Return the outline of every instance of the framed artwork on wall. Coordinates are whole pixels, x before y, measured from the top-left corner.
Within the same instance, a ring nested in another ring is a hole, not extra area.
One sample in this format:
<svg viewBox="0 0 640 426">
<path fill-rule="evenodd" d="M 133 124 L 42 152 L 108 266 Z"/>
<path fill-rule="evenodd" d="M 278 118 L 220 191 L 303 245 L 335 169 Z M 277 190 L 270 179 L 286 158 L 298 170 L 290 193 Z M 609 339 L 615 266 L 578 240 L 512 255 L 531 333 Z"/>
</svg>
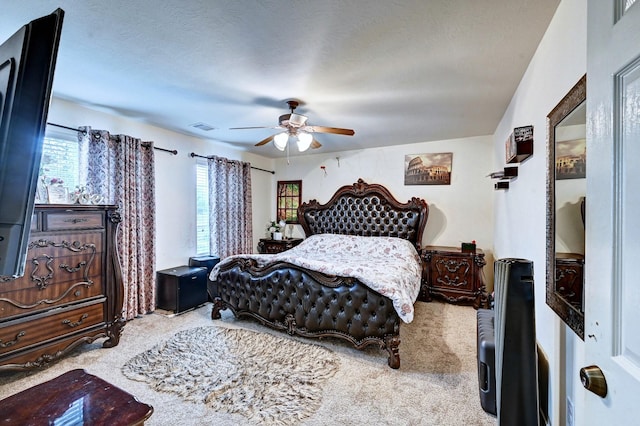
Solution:
<svg viewBox="0 0 640 426">
<path fill-rule="evenodd" d="M 428 153 L 424 154 L 419 154 L 405 155 L 405 168 L 404 185 L 450 185 L 451 180 L 452 160 L 453 153 Z"/>
<path fill-rule="evenodd" d="M 555 149 L 556 153 L 555 165 L 556 175 L 556 180 L 586 178 L 586 138 L 563 141 L 556 141 Z"/>
</svg>

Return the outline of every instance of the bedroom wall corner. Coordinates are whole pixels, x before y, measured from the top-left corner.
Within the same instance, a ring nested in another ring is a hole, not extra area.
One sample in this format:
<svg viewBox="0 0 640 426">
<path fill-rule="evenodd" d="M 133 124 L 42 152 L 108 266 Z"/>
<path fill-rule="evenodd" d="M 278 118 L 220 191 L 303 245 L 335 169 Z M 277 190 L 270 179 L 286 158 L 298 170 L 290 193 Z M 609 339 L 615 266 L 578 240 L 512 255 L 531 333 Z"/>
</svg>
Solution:
<svg viewBox="0 0 640 426">
<path fill-rule="evenodd" d="M 521 257 L 534 261 L 536 333 L 539 344 L 549 358 L 549 424 L 565 424 L 567 397 L 575 398 L 574 391 L 579 388 L 577 371 L 582 364 L 582 341 L 570 331 L 546 304 L 546 170 L 547 166 L 546 149 L 546 116 L 586 71 L 586 2 L 579 0 L 562 0 L 543 38 L 494 134 L 493 159 L 496 165 L 504 164 L 504 142 L 515 126 L 534 125 L 534 155 L 521 165 L 517 179 L 507 191 L 496 192 L 493 212 L 496 225 L 494 238 L 496 258 Z"/>
<path fill-rule="evenodd" d="M 95 110 L 72 102 L 53 97 L 49 113 L 48 121 L 71 127 L 89 125 L 97 129 L 105 129 L 115 134 L 120 133 L 129 135 L 153 142 L 159 147 L 179 150 L 177 155 L 156 151 L 155 159 L 156 197 L 156 266 L 157 270 L 188 264 L 189 257 L 196 255 L 196 159 L 188 155 L 192 152 L 202 155 L 216 155 L 235 160 L 247 161 L 256 167 L 272 170 L 274 161 L 268 158 L 238 150 L 221 143 L 177 133 L 110 113 Z M 273 175 L 257 170 L 252 170 L 253 247 L 257 247 L 258 239 L 264 235 L 261 231 L 269 217 L 264 207 L 270 203 L 273 196 Z"/>
</svg>

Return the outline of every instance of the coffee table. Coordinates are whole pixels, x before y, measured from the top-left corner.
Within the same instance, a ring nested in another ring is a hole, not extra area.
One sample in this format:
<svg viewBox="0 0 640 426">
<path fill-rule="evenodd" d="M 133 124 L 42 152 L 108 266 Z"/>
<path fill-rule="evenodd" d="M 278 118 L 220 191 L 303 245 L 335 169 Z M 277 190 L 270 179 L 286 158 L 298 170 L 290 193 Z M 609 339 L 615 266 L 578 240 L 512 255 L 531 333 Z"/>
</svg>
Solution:
<svg viewBox="0 0 640 426">
<path fill-rule="evenodd" d="M 0 424 L 5 425 L 51 425 L 55 424 L 104 426 L 124 426 L 141 425 L 153 414 L 153 407 L 139 401 L 132 395 L 96 376 L 92 375 L 81 369 L 74 369 L 55 378 L 25 390 L 0 401 Z"/>
</svg>

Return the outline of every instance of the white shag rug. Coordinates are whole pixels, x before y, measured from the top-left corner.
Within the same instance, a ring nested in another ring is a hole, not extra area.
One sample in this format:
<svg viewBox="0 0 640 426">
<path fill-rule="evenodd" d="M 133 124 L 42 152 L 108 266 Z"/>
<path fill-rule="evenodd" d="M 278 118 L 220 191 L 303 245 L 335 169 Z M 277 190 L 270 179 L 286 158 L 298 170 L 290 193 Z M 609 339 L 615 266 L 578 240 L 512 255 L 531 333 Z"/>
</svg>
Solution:
<svg viewBox="0 0 640 426">
<path fill-rule="evenodd" d="M 123 365 L 122 372 L 127 378 L 147 383 L 153 390 L 177 394 L 185 400 L 205 404 L 217 411 L 240 414 L 252 422 L 283 425 L 298 424 L 304 419 L 314 414 L 322 404 L 323 384 L 338 371 L 340 365 L 339 358 L 329 349 L 313 344 L 303 343 L 287 338 L 241 329 L 231 329 L 216 327 L 200 327 L 179 332 L 171 338 L 132 358 Z"/>
</svg>

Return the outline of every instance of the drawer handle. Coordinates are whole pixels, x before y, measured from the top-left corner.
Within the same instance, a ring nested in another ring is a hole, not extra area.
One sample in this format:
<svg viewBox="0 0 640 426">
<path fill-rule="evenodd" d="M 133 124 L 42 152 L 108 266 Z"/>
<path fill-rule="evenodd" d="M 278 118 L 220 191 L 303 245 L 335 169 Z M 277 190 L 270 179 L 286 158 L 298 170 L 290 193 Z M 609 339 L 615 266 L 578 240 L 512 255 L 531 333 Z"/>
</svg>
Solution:
<svg viewBox="0 0 640 426">
<path fill-rule="evenodd" d="M 37 257 L 32 259 L 32 264 L 34 267 L 33 271 L 31 275 L 31 280 L 36 283 L 37 287 L 41 290 L 43 290 L 49 285 L 49 280 L 53 278 L 53 273 L 54 271 L 51 265 L 53 258 L 47 254 L 43 254 L 40 258 Z M 40 265 L 40 259 L 42 258 L 46 259 L 46 262 L 45 266 L 48 272 L 47 275 L 37 275 Z"/>
<path fill-rule="evenodd" d="M 14 340 L 10 341 L 4 342 L 0 339 L 0 348 L 6 348 L 18 343 L 19 339 L 26 335 L 26 331 L 20 331 L 16 336 Z"/>
<path fill-rule="evenodd" d="M 83 277 L 85 282 L 93 283 L 88 277 L 88 273 L 96 254 L 96 245 L 92 243 L 82 243 L 78 241 L 71 242 L 63 241 L 59 243 L 52 241 L 41 239 L 36 241 L 32 241 L 28 246 L 28 250 L 36 248 L 63 248 L 69 250 L 74 253 L 80 253 L 84 252 L 89 256 L 88 260 L 80 262 L 77 268 L 72 268 L 66 264 L 61 264 L 60 267 L 71 273 L 79 270 L 84 266 Z M 51 265 L 54 259 L 45 253 L 38 257 L 34 257 L 31 261 L 33 268 L 31 275 L 31 280 L 36 283 L 37 287 L 41 290 L 45 289 L 49 284 L 54 275 L 54 270 Z M 41 266 L 41 261 L 46 259 L 46 264 L 44 265 L 46 269 L 46 275 L 37 275 Z"/>
<path fill-rule="evenodd" d="M 88 220 L 87 218 L 72 218 L 68 219 L 65 219 L 64 222 L 75 224 L 85 222 L 89 221 Z"/>
<path fill-rule="evenodd" d="M 72 320 L 66 319 L 61 322 L 63 323 L 61 324 L 67 325 L 72 328 L 76 327 L 80 325 L 84 322 L 84 320 L 88 318 L 89 315 L 85 313 L 80 317 L 79 321 L 75 322 L 70 321 Z"/>
<path fill-rule="evenodd" d="M 65 270 L 70 273 L 76 272 L 82 269 L 82 267 L 86 266 L 87 262 L 85 261 L 83 261 L 79 263 L 77 267 L 73 268 L 68 265 L 64 263 L 63 263 L 58 266 L 62 269 L 66 269 Z"/>
<path fill-rule="evenodd" d="M 443 266 L 448 272 L 453 273 L 457 272 L 462 269 L 465 270 L 461 273 L 467 274 L 470 268 L 469 262 L 465 261 L 457 261 L 452 259 L 450 260 L 443 260 L 436 262 Z"/>
</svg>

